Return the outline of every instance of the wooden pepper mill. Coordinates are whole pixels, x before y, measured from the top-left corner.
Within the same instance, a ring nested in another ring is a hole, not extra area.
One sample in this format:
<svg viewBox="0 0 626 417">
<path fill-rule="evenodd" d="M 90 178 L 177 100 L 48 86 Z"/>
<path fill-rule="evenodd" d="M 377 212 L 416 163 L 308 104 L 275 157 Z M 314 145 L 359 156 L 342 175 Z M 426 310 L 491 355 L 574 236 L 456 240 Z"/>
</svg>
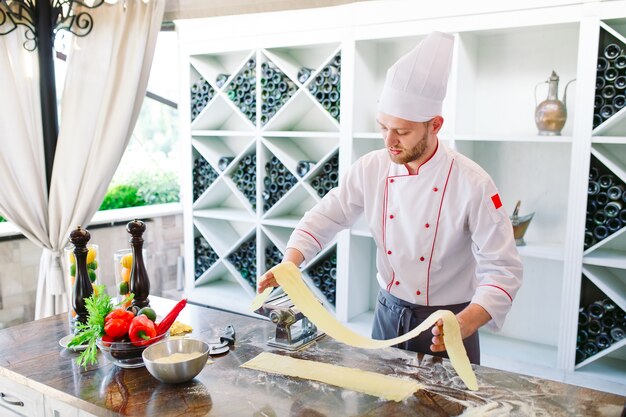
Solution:
<svg viewBox="0 0 626 417">
<path fill-rule="evenodd" d="M 150 290 L 150 282 L 143 258 L 143 244 L 144 240 L 142 236 L 146 229 L 145 223 L 141 220 L 135 219 L 127 224 L 127 231 L 131 236 L 129 241 L 131 245 L 133 257 L 133 261 L 131 269 L 130 280 L 130 292 L 134 294 L 132 305 L 141 308 L 149 306 L 149 301 L 148 297 Z"/>
<path fill-rule="evenodd" d="M 73 250 L 76 264 L 76 272 L 75 281 L 73 289 L 72 306 L 76 314 L 75 322 L 86 323 L 88 318 L 88 314 L 85 303 L 85 299 L 89 297 L 93 294 L 93 288 L 88 274 L 87 265 L 87 259 L 88 251 L 87 244 L 90 239 L 90 233 L 79 225 L 75 230 L 70 233 L 69 239 L 74 246 Z"/>
</svg>

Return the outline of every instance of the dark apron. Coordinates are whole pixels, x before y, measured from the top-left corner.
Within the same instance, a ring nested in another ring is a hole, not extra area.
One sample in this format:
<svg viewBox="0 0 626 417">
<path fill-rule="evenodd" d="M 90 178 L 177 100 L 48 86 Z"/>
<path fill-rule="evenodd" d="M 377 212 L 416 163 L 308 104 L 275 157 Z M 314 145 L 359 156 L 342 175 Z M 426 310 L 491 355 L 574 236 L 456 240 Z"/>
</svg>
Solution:
<svg viewBox="0 0 626 417">
<path fill-rule="evenodd" d="M 470 302 L 460 304 L 444 306 L 422 306 L 409 303 L 398 298 L 383 290 L 379 290 L 372 333 L 372 338 L 380 340 L 390 339 L 408 333 L 434 312 L 442 309 L 449 310 L 456 314 L 465 308 Z M 447 352 L 432 352 L 430 348 L 433 336 L 430 330 L 426 330 L 416 337 L 396 346 L 403 349 L 426 354 L 448 358 Z M 470 362 L 474 364 L 480 365 L 480 352 L 478 331 L 473 335 L 463 340 Z"/>
</svg>

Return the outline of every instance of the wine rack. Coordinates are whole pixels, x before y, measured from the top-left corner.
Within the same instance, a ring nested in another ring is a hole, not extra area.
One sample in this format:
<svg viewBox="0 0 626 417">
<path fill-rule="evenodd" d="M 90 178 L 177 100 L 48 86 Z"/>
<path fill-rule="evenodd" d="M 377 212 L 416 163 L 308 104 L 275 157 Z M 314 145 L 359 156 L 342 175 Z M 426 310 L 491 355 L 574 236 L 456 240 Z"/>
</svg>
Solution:
<svg viewBox="0 0 626 417">
<path fill-rule="evenodd" d="M 195 267 L 194 272 L 196 280 L 206 271 L 218 260 L 218 256 L 203 236 L 199 236 L 194 239 Z"/>
<path fill-rule="evenodd" d="M 317 193 L 318 197 L 324 197 L 330 190 L 338 185 L 338 168 L 339 160 L 338 155 L 335 155 L 323 164 L 318 175 L 314 176 L 310 181 L 310 185 Z"/>
<path fill-rule="evenodd" d="M 193 122 L 215 95 L 215 91 L 210 85 L 208 81 L 201 77 L 198 81 L 192 85 L 191 90 L 191 121 Z"/>
<path fill-rule="evenodd" d="M 242 158 L 236 169 L 231 176 L 236 186 L 245 196 L 250 203 L 253 209 L 256 209 L 256 154 L 249 154 Z"/>
<path fill-rule="evenodd" d="M 587 249 L 601 242 L 613 234 L 619 231 L 626 223 L 626 185 L 618 176 L 611 172 L 604 166 L 592 155 L 591 161 L 589 177 L 586 224 L 585 233 L 584 249 Z"/>
<path fill-rule="evenodd" d="M 228 261 L 234 266 L 244 280 L 254 289 L 256 288 L 257 269 L 256 266 L 256 236 L 252 236 L 241 244 L 237 250 L 236 250 L 227 257 Z"/>
<path fill-rule="evenodd" d="M 256 123 L 256 62 L 254 58 L 250 58 L 246 63 L 242 69 L 231 81 L 227 88 L 227 96 L 252 123 Z M 224 78 L 225 73 L 220 79 L 220 84 Z"/>
<path fill-rule="evenodd" d="M 192 170 L 193 182 L 193 200 L 196 201 L 206 190 L 218 177 L 218 174 L 202 156 L 198 155 L 197 156 L 194 161 Z"/>
<path fill-rule="evenodd" d="M 270 269 L 281 262 L 283 257 L 283 254 L 278 248 L 275 244 L 271 243 L 270 245 L 266 246 L 265 251 L 265 271 Z"/>
<path fill-rule="evenodd" d="M 306 274 L 315 288 L 317 288 L 329 303 L 334 306 L 336 298 L 337 266 L 337 262 L 336 251 L 330 251 L 314 261 L 312 265 L 308 266 L 305 270 Z"/>
<path fill-rule="evenodd" d="M 594 104 L 593 127 L 596 128 L 626 106 L 626 45 L 605 29 L 601 29 L 598 53 Z"/>
<path fill-rule="evenodd" d="M 286 167 L 281 163 L 277 157 L 273 156 L 265 165 L 265 174 L 263 182 L 264 190 L 262 195 L 264 211 L 267 211 L 289 191 L 298 181 L 296 177 L 288 171 Z"/>
<path fill-rule="evenodd" d="M 337 54 L 333 58 L 330 63 L 323 68 L 313 79 L 308 88 L 310 92 L 315 98 L 331 116 L 339 122 L 340 120 L 340 90 L 341 68 L 341 55 Z M 308 68 L 302 68 L 299 74 L 304 79 L 308 72 Z"/>
<path fill-rule="evenodd" d="M 581 304 L 579 312 L 576 357 L 576 363 L 579 364 L 610 348 L 613 344 L 621 342 L 626 336 L 626 312 L 597 288 L 587 277 L 583 275 L 583 291 L 581 295 Z"/>
<path fill-rule="evenodd" d="M 262 101 L 260 122 L 263 127 L 293 95 L 297 89 L 296 85 L 278 68 L 270 61 L 266 61 L 261 64 L 261 75 L 260 84 L 262 89 L 261 98 Z"/>
</svg>

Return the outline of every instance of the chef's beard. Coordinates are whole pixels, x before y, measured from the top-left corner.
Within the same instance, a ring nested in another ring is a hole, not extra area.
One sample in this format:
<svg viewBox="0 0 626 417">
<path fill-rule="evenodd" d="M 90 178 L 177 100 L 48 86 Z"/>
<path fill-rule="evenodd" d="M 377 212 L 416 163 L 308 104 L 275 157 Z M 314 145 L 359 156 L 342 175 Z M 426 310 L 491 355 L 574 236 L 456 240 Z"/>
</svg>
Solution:
<svg viewBox="0 0 626 417">
<path fill-rule="evenodd" d="M 401 153 L 397 155 L 393 155 L 392 153 L 388 153 L 392 161 L 397 164 L 406 164 L 417 160 L 422 157 L 425 153 L 428 146 L 428 132 L 424 132 L 422 137 L 415 146 L 409 149 L 402 149 Z"/>
</svg>

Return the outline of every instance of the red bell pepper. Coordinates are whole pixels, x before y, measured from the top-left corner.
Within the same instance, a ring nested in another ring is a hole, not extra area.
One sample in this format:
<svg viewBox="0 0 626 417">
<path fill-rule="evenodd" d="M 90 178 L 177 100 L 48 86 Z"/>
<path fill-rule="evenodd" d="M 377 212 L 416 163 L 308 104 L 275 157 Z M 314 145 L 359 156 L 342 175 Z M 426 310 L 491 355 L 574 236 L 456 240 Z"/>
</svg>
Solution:
<svg viewBox="0 0 626 417">
<path fill-rule="evenodd" d="M 159 336 L 166 333 L 172 325 L 176 319 L 179 314 L 186 305 L 188 299 L 181 299 L 174 307 L 157 326 L 157 336 Z"/>
<path fill-rule="evenodd" d="M 156 329 L 154 324 L 148 317 L 144 315 L 134 317 L 132 321 L 129 331 L 129 335 L 131 343 L 135 346 L 145 346 L 150 344 L 152 339 L 157 335 Z"/>
<path fill-rule="evenodd" d="M 132 312 L 121 309 L 115 309 L 106 315 L 104 323 L 104 328 L 105 334 L 113 338 L 119 338 L 124 336 L 128 333 L 131 323 L 134 318 Z"/>
</svg>

